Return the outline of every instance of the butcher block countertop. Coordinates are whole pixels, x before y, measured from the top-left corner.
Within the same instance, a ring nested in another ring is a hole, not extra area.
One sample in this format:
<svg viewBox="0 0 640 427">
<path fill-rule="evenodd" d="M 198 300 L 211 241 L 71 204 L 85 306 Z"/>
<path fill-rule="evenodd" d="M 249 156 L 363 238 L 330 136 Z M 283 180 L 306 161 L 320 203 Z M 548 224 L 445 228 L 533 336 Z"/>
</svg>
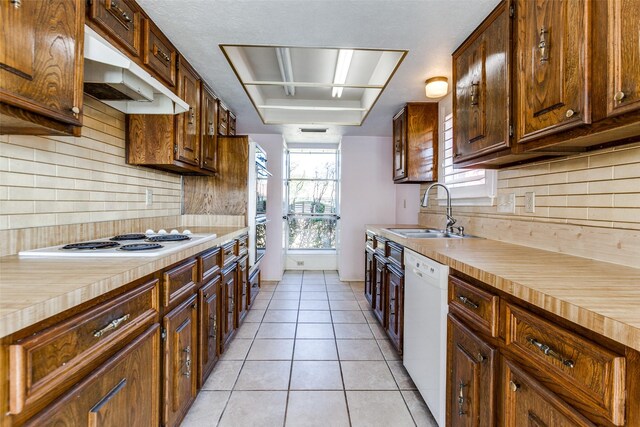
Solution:
<svg viewBox="0 0 640 427">
<path fill-rule="evenodd" d="M 187 227 L 194 233 L 217 233 L 216 238 L 171 254 L 155 257 L 67 258 L 26 258 L 15 255 L 0 258 L 0 338 L 6 336 L 120 287 L 211 248 L 233 239 L 246 232 L 248 227 Z"/>
<path fill-rule="evenodd" d="M 383 228 L 416 228 L 420 225 L 386 225 L 367 225 L 368 230 L 496 288 L 545 310 L 636 350 L 640 350 L 640 268 L 634 268 L 486 239 L 406 239 Z"/>
</svg>

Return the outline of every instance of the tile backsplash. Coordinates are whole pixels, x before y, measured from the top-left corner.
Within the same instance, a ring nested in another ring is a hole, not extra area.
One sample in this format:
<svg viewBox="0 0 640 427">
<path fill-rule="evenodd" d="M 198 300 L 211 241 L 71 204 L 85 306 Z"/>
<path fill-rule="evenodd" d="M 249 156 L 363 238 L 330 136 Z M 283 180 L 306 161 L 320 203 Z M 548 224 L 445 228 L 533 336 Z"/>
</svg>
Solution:
<svg viewBox="0 0 640 427">
<path fill-rule="evenodd" d="M 454 215 L 469 233 L 500 240 L 638 267 L 640 263 L 640 142 L 563 158 L 498 170 L 498 194 L 515 193 L 516 206 L 514 214 L 497 213 L 497 206 L 454 206 Z M 444 222 L 442 214 L 444 209 L 434 201 L 429 208 L 420 208 L 420 224 L 430 226 L 442 226 Z M 524 204 L 526 192 L 535 192 L 535 213 L 526 213 Z M 421 195 L 425 190 L 427 185 L 421 185 Z"/>
<path fill-rule="evenodd" d="M 180 215 L 181 207 L 181 178 L 177 175 L 129 165 L 125 161 L 125 115 L 118 111 L 85 95 L 82 137 L 30 136 L 0 135 L 0 230 L 88 223 L 107 221 Z M 148 188 L 153 194 L 152 206 L 147 207 L 145 203 L 145 193 Z"/>
</svg>

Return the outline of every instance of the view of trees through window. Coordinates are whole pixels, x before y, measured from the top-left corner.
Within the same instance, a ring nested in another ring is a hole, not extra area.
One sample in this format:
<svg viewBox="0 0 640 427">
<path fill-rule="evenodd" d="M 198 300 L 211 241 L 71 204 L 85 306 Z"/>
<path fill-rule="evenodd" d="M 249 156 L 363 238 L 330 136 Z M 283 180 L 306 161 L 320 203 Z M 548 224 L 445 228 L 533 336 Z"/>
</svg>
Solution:
<svg viewBox="0 0 640 427">
<path fill-rule="evenodd" d="M 289 225 L 288 244 L 289 249 L 336 249 L 336 233 L 338 206 L 338 168 L 337 149 L 291 149 L 288 154 L 288 163 L 289 167 L 287 180 Z"/>
</svg>

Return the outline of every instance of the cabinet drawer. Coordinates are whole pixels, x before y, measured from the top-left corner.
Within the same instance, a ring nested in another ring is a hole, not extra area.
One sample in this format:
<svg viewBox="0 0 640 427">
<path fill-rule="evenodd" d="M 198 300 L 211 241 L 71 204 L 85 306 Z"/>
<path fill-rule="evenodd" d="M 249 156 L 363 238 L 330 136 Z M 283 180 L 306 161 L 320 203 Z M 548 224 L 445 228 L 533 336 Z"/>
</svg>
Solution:
<svg viewBox="0 0 640 427">
<path fill-rule="evenodd" d="M 158 280 L 153 280 L 137 288 L 41 332 L 19 341 L 10 346 L 10 412 L 16 414 L 35 404 L 46 404 L 59 395 L 102 362 L 127 340 L 143 328 L 156 321 L 158 313 Z"/>
<path fill-rule="evenodd" d="M 210 250 L 197 257 L 198 262 L 199 278 L 200 283 L 210 280 L 217 274 L 218 274 L 222 266 L 222 251 L 219 247 Z"/>
<path fill-rule="evenodd" d="M 577 335 L 536 316 L 521 308 L 506 303 L 506 316 L 505 331 L 507 348 L 517 354 L 541 372 L 545 372 L 545 380 L 559 387 L 558 393 L 565 395 L 577 405 L 583 405 L 605 417 L 616 425 L 623 425 L 625 412 L 625 377 L 626 363 L 625 358 Z"/>
<path fill-rule="evenodd" d="M 95 0 L 91 2 L 90 13 L 90 18 L 94 23 L 135 57 L 140 56 L 141 30 L 141 20 L 140 13 L 134 2 L 130 0 Z"/>
<path fill-rule="evenodd" d="M 491 294 L 459 279 L 450 275 L 449 280 L 449 306 L 452 312 L 456 313 L 460 317 L 464 319 L 475 329 L 488 334 L 494 337 L 498 335 L 499 303 L 499 297 Z"/>
<path fill-rule="evenodd" d="M 154 24 L 149 19 L 145 19 L 144 38 L 144 63 L 150 68 L 163 80 L 171 87 L 176 86 L 176 71 L 177 51 Z"/>
<path fill-rule="evenodd" d="M 222 245 L 222 254 L 223 268 L 226 268 L 237 259 L 235 250 L 236 244 L 235 240 Z"/>
<path fill-rule="evenodd" d="M 404 269 L 404 263 L 403 258 L 404 252 L 404 248 L 403 246 L 391 241 L 387 242 L 387 257 L 390 262 L 396 265 L 402 269 Z"/>
<path fill-rule="evenodd" d="M 163 273 L 163 303 L 165 307 L 169 306 L 176 302 L 184 296 L 188 295 L 196 287 L 195 282 L 198 280 L 196 264 L 196 260 L 192 260 Z"/>
<path fill-rule="evenodd" d="M 237 255 L 240 257 L 248 253 L 248 235 L 242 235 L 244 236 L 240 236 L 237 240 L 238 243 L 237 248 Z"/>
<path fill-rule="evenodd" d="M 228 135 L 228 110 L 224 104 L 220 103 L 219 105 L 218 126 L 218 134 L 224 136 Z"/>
</svg>

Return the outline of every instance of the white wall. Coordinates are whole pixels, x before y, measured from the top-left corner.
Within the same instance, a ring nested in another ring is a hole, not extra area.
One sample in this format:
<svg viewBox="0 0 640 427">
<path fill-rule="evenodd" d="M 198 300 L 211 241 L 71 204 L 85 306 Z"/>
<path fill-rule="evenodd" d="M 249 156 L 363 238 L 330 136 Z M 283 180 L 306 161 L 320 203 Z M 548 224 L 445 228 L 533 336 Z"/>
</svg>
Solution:
<svg viewBox="0 0 640 427">
<path fill-rule="evenodd" d="M 250 134 L 250 138 L 260 145 L 266 152 L 268 160 L 268 169 L 273 175 L 268 181 L 267 219 L 269 220 L 267 227 L 267 249 L 264 257 L 261 262 L 261 278 L 268 281 L 281 279 L 284 268 L 282 255 L 283 247 L 283 239 L 282 232 L 283 222 L 282 217 L 283 183 L 283 164 L 282 160 L 283 152 L 283 139 L 281 135 L 277 134 Z"/>
<path fill-rule="evenodd" d="M 364 280 L 364 244 L 365 224 L 396 224 L 396 188 L 400 186 L 394 184 L 392 178 L 392 140 L 388 137 L 343 137 L 341 147 L 342 154 L 341 187 L 341 245 L 338 257 L 338 266 L 341 280 Z"/>
<path fill-rule="evenodd" d="M 420 184 L 395 184 L 396 194 L 395 202 L 396 206 L 396 224 L 418 224 L 418 216 L 420 209 Z"/>
</svg>

